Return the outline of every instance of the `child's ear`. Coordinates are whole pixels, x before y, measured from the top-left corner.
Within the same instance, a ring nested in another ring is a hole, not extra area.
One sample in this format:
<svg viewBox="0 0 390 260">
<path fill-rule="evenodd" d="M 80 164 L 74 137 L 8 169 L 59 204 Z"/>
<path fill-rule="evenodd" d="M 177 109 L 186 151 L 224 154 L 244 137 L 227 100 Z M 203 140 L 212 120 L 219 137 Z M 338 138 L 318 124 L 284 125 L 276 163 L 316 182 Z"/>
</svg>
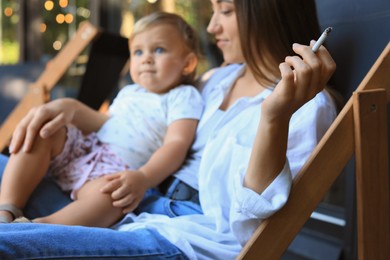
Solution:
<svg viewBox="0 0 390 260">
<path fill-rule="evenodd" d="M 185 59 L 186 60 L 186 64 L 182 71 L 183 76 L 184 75 L 188 75 L 192 73 L 195 70 L 198 63 L 198 59 L 196 55 L 192 52 L 188 54 Z"/>
</svg>

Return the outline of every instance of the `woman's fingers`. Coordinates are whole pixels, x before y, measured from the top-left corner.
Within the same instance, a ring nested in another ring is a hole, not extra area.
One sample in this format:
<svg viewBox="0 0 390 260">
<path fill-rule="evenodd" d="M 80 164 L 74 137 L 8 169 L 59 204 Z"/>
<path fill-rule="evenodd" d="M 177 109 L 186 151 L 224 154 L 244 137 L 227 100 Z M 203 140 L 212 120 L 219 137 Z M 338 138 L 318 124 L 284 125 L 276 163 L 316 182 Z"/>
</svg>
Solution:
<svg viewBox="0 0 390 260">
<path fill-rule="evenodd" d="M 330 54 L 324 46 L 321 46 L 315 54 L 312 50 L 312 46 L 313 47 L 316 41 L 312 40 L 309 46 L 294 44 L 293 47 L 294 51 L 302 57 L 305 63 L 306 63 L 312 68 L 313 72 L 313 84 L 316 84 L 318 90 L 322 90 L 336 69 L 336 65 L 333 59 Z"/>
<path fill-rule="evenodd" d="M 270 120 L 277 118 L 285 117 L 287 115 L 291 115 L 298 109 L 321 91 L 323 90 L 335 69 L 335 64 L 329 53 L 327 51 L 322 45 L 316 53 L 314 53 L 311 48 L 313 47 L 298 44 L 294 44 L 293 49 L 298 55 L 286 57 L 284 62 L 279 65 L 279 69 L 281 74 L 281 79 L 270 96 L 264 101 L 262 106 L 263 110 L 263 118 Z"/>
<path fill-rule="evenodd" d="M 33 116 L 31 118 L 27 123 L 24 143 L 23 148 L 25 152 L 26 152 L 30 151 L 35 140 L 41 129 L 45 127 L 45 124 L 54 118 L 55 118 L 55 116 L 50 109 L 47 109 L 48 104 L 46 104 L 37 108 L 32 111 Z M 48 136 L 47 134 L 45 137 L 40 137 L 44 138 Z"/>
<path fill-rule="evenodd" d="M 30 116 L 29 112 L 26 117 L 22 119 L 16 127 L 12 135 L 11 141 L 9 147 L 9 152 L 11 153 L 15 153 L 19 151 L 24 141 L 26 132 L 26 123 L 24 123 L 24 120 L 26 120 L 26 118 Z"/>
<path fill-rule="evenodd" d="M 279 86 L 274 90 L 277 92 L 282 93 L 286 97 L 290 97 L 295 95 L 295 77 L 294 72 L 290 66 L 287 62 L 284 62 L 279 65 L 280 73 L 281 71 L 282 83 L 284 84 L 278 84 Z"/>
<path fill-rule="evenodd" d="M 316 55 L 321 61 L 322 67 L 322 84 L 326 84 L 329 80 L 336 69 L 336 64 L 332 57 L 325 47 L 321 46 L 317 52 Z M 316 43 L 313 39 L 310 44 L 312 46 Z"/>
<path fill-rule="evenodd" d="M 74 113 L 71 107 L 69 110 L 69 104 L 58 99 L 30 110 L 28 114 L 22 119 L 15 129 L 10 146 L 10 152 L 14 153 L 18 151 L 22 148 L 26 152 L 30 151 L 37 136 L 38 135 L 43 138 L 47 138 L 67 124 L 71 122 Z"/>
<path fill-rule="evenodd" d="M 313 73 L 313 72 L 312 68 L 299 57 L 297 56 L 293 56 L 291 57 L 286 57 L 285 61 L 289 66 L 293 68 L 294 78 L 295 92 L 295 96 L 300 99 L 306 99 L 311 96 L 313 91 L 310 89 L 312 81 Z"/>
<path fill-rule="evenodd" d="M 315 96 L 315 95 L 325 87 L 321 79 L 323 71 L 322 70 L 322 62 L 316 54 L 312 51 L 312 47 L 303 45 L 295 44 L 294 43 L 293 48 L 293 49 L 296 53 L 302 57 L 302 61 L 310 68 L 310 71 L 308 71 L 308 75 L 310 75 L 310 79 L 307 92 L 308 96 L 306 97 L 311 98 Z M 306 75 L 301 75 L 304 76 L 308 76 Z"/>
<path fill-rule="evenodd" d="M 40 131 L 44 125 L 51 117 L 50 110 L 46 110 L 45 105 L 39 106 L 41 107 L 32 108 L 24 118 L 20 122 L 15 129 L 13 135 L 12 140 L 10 146 L 10 152 L 16 153 L 22 146 L 25 153 L 31 150 L 33 144 L 35 139 Z"/>
<path fill-rule="evenodd" d="M 312 47 L 316 41 L 312 41 L 310 46 L 295 44 L 293 46 L 293 50 L 299 55 L 286 58 L 286 62 L 292 67 L 295 75 L 295 82 L 297 91 L 296 95 L 304 100 L 308 101 L 312 98 L 326 86 L 326 84 L 335 70 L 335 63 L 327 50 L 322 45 L 316 53 L 312 52 Z"/>
<path fill-rule="evenodd" d="M 58 131 L 60 129 L 65 125 L 66 125 L 68 121 L 67 121 L 65 116 L 62 112 L 55 117 L 42 126 L 42 127 L 39 133 L 42 138 L 46 138 L 50 136 L 54 133 Z"/>
<path fill-rule="evenodd" d="M 32 108 L 28 113 L 18 124 L 15 129 L 13 133 L 9 149 L 11 153 L 15 153 L 19 151 L 20 150 L 22 146 L 25 151 L 29 151 L 31 148 L 31 144 L 26 144 L 27 136 L 30 136 L 27 138 L 35 138 L 36 135 L 38 130 L 35 128 L 30 128 L 30 124 L 33 120 L 36 112 L 36 108 Z"/>
</svg>

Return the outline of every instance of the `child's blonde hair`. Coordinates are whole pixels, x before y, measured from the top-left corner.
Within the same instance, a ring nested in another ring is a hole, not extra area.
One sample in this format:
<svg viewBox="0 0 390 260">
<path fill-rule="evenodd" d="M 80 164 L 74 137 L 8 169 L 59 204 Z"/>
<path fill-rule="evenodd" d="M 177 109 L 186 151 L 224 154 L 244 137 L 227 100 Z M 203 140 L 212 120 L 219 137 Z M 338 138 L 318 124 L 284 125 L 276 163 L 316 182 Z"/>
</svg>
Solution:
<svg viewBox="0 0 390 260">
<path fill-rule="evenodd" d="M 195 31 L 182 17 L 178 15 L 173 13 L 161 12 L 155 12 L 143 17 L 136 22 L 129 40 L 131 42 L 136 35 L 143 32 L 153 26 L 165 24 L 171 25 L 178 31 L 182 38 L 189 51 L 194 53 L 199 60 L 200 54 L 200 50 L 198 37 Z M 182 79 L 182 84 L 193 84 L 196 74 L 196 69 L 191 74 L 185 75 Z"/>
</svg>

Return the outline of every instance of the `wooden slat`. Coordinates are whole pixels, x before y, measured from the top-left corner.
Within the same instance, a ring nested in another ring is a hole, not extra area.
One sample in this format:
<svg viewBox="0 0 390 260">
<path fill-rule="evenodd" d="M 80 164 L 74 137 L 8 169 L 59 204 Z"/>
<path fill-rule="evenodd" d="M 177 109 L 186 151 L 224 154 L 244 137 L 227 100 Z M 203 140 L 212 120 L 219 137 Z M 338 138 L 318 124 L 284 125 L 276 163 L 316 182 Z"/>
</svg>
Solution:
<svg viewBox="0 0 390 260">
<path fill-rule="evenodd" d="M 330 130 L 326 134 L 309 160 L 303 167 L 294 180 L 293 185 L 288 202 L 281 210 L 268 219 L 264 220 L 251 239 L 244 248 L 239 258 L 252 259 L 258 259 L 259 255 L 263 259 L 279 259 L 288 246 L 304 224 L 346 164 L 353 153 L 353 114 L 351 109 L 344 110 Z"/>
<path fill-rule="evenodd" d="M 289 199 L 286 205 L 278 212 L 269 218 L 263 221 L 252 237 L 247 243 L 238 257 L 238 259 L 279 259 L 283 254 L 291 242 L 315 209 L 340 173 L 353 154 L 354 150 L 354 128 L 352 104 L 352 97 L 347 103 L 318 145 L 306 163 L 293 181 L 293 185 Z M 390 69 L 390 42 L 365 77 L 357 89 L 359 91 L 370 89 L 379 88 L 387 89 L 387 100 L 390 100 L 390 80 L 388 76 Z"/>
<path fill-rule="evenodd" d="M 39 77 L 36 82 L 45 86 L 46 90 L 50 91 L 64 74 L 77 57 L 96 36 L 98 32 L 98 29 L 90 23 L 86 21 L 87 22 L 82 23 L 76 33 L 64 47 L 49 63 L 47 67 Z"/>
<path fill-rule="evenodd" d="M 353 96 L 353 104 L 355 127 L 356 178 L 357 206 L 358 254 L 359 260 L 369 260 L 373 259 L 380 260 L 387 260 L 390 256 L 390 213 L 388 163 L 387 120 L 386 92 L 384 89 L 367 91 L 355 92 Z"/>
<path fill-rule="evenodd" d="M 0 152 L 7 146 L 14 130 L 19 121 L 25 116 L 32 107 L 42 104 L 48 100 L 43 97 L 39 96 L 42 93 L 49 93 L 58 81 L 64 74 L 72 63 L 98 33 L 98 29 L 88 22 L 84 22 L 79 28 L 74 36 L 54 58 L 50 61 L 45 69 L 35 82 L 36 83 L 30 85 L 28 92 L 8 116 L 1 126 L 0 131 Z"/>
</svg>

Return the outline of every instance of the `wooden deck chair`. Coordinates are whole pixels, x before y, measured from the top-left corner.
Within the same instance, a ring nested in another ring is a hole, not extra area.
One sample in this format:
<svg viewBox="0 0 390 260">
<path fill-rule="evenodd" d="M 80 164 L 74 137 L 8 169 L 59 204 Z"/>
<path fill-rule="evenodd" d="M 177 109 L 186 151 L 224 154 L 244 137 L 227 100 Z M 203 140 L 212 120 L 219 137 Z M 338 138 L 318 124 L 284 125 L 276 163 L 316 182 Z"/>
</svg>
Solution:
<svg viewBox="0 0 390 260">
<path fill-rule="evenodd" d="M 387 46 L 365 77 L 314 151 L 294 180 L 290 196 L 286 205 L 278 212 L 262 223 L 248 242 L 237 259 L 280 259 L 288 247 L 332 185 L 354 153 L 356 158 L 356 177 L 358 240 L 358 258 L 370 260 L 390 259 L 390 213 L 387 130 L 387 104 L 390 99 L 390 41 Z"/>
<path fill-rule="evenodd" d="M 77 31 L 75 35 L 55 57 L 49 62 L 47 67 L 36 81 L 30 85 L 28 93 L 23 98 L 16 107 L 6 119 L 0 129 L 0 152 L 8 145 L 13 131 L 17 124 L 27 113 L 33 107 L 42 104 L 48 101 L 50 92 L 67 70 L 72 63 L 87 46 L 92 45 L 89 53 L 89 57 L 84 75 L 83 75 L 79 93 L 77 98 L 84 103 L 95 109 L 99 107 L 118 83 L 121 74 L 129 57 L 127 39 L 118 35 L 100 30 L 88 22 L 84 22 Z M 109 70 L 106 68 L 109 63 Z"/>
<path fill-rule="evenodd" d="M 48 95 L 57 82 L 64 74 L 72 63 L 91 41 L 96 35 L 98 31 L 92 24 L 86 22 L 80 27 L 75 35 L 53 59 L 48 64 L 46 68 L 35 82 L 30 85 L 27 93 L 18 104 L 6 119 L 0 129 L 0 152 L 7 146 L 12 135 L 12 133 L 17 124 L 28 112 L 33 107 L 42 104 L 48 100 Z"/>
</svg>

